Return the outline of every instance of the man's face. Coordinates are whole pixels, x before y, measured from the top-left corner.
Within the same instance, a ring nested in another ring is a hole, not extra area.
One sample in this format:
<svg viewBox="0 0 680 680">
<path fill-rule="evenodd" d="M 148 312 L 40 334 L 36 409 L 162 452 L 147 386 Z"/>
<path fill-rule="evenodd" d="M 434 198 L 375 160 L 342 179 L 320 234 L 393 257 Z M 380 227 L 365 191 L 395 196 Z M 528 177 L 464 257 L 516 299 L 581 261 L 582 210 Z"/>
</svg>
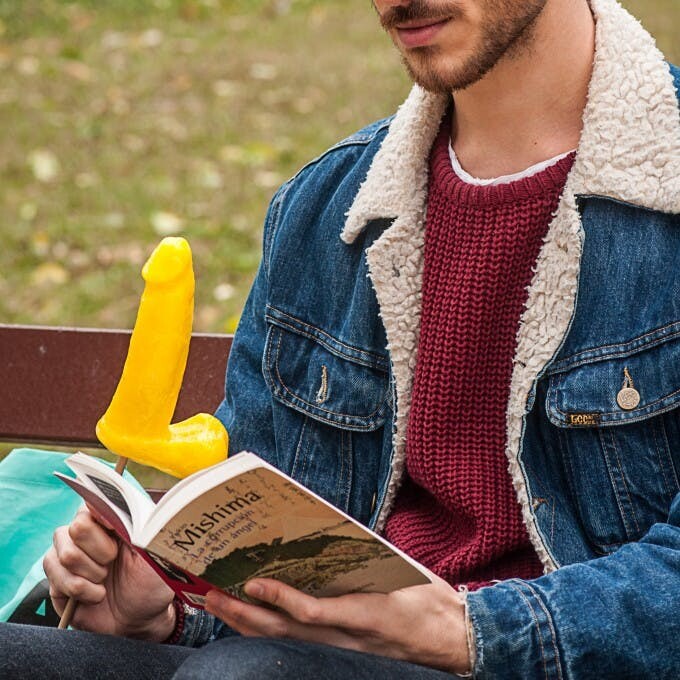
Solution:
<svg viewBox="0 0 680 680">
<path fill-rule="evenodd" d="M 443 93 L 466 88 L 481 79 L 502 57 L 520 53 L 530 42 L 534 24 L 548 0 L 374 0 L 373 4 L 379 15 L 381 23 L 396 45 L 413 80 L 429 91 Z"/>
</svg>

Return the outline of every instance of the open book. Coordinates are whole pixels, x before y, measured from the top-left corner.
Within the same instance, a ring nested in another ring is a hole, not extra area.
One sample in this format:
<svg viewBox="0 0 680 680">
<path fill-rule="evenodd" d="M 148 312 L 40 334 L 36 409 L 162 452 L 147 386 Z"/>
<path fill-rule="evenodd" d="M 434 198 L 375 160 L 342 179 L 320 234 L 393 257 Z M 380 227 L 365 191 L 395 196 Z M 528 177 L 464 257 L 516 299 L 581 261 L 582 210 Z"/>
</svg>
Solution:
<svg viewBox="0 0 680 680">
<path fill-rule="evenodd" d="M 242 452 L 221 463 L 198 472 L 177 483 L 157 504 L 104 463 L 79 452 L 65 461 L 76 475 L 75 479 L 55 473 L 81 496 L 97 514 L 109 524 L 123 541 L 134 547 L 182 600 L 195 607 L 202 608 L 206 593 L 215 587 L 242 599 L 247 599 L 242 589 L 247 580 L 257 577 L 275 578 L 310 594 L 321 596 L 339 595 L 351 592 L 390 592 L 401 588 L 430 582 L 428 571 L 389 543 L 252 453 Z"/>
</svg>

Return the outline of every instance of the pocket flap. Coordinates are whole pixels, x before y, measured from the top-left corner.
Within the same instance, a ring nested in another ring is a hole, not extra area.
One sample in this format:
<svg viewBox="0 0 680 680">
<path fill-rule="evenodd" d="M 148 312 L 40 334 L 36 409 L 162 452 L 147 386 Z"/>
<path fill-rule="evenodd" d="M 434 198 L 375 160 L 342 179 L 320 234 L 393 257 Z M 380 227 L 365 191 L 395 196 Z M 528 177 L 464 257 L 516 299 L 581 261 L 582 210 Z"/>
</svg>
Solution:
<svg viewBox="0 0 680 680">
<path fill-rule="evenodd" d="M 546 411 L 551 422 L 558 426 L 567 427 L 607 426 L 635 422 L 674 408 L 680 403 L 680 340 L 671 340 L 643 351 L 614 358 L 602 358 L 550 375 L 546 400 Z M 617 399 L 621 390 L 629 385 L 626 379 L 626 369 L 639 396 L 639 402 L 632 407 L 636 399 L 625 408 L 620 405 Z"/>
<path fill-rule="evenodd" d="M 375 430 L 384 423 L 389 409 L 389 378 L 385 367 L 387 358 L 356 348 L 347 346 L 315 328 L 296 320 L 281 319 L 268 313 L 267 320 L 269 325 L 263 363 L 263 371 L 266 382 L 277 400 L 320 421 L 351 430 L 362 431 Z"/>
</svg>

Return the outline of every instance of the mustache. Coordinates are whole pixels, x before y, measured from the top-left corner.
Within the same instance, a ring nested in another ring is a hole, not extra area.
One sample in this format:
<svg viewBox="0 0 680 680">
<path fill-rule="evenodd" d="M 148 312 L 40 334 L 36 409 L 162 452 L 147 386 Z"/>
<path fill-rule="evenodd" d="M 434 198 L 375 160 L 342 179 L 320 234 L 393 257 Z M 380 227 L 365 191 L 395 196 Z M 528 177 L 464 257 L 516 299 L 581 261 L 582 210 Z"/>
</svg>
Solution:
<svg viewBox="0 0 680 680">
<path fill-rule="evenodd" d="M 413 0 L 409 5 L 392 7 L 383 14 L 379 16 L 380 22 L 383 28 L 388 31 L 405 22 L 423 20 L 430 20 L 457 19 L 463 17 L 463 10 L 455 3 L 433 3 L 426 0 Z"/>
</svg>

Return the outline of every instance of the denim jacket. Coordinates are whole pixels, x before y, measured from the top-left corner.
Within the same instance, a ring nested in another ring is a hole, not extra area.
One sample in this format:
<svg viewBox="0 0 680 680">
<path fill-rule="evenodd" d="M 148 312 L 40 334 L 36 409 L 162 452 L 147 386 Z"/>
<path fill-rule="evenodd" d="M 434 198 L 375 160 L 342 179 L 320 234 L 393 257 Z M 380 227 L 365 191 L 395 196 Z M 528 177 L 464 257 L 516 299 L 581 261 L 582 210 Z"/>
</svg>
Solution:
<svg viewBox="0 0 680 680">
<path fill-rule="evenodd" d="M 519 328 L 507 413 L 506 457 L 529 535 L 546 572 L 532 581 L 513 579 L 469 594 L 467 612 L 473 640 L 475 678 L 680 678 L 680 219 L 680 119 L 677 94 L 680 72 L 664 62 L 648 33 L 613 0 L 591 0 L 596 22 L 596 56 L 577 156 L 538 259 Z M 262 261 L 228 360 L 226 399 L 216 412 L 229 430 L 231 451 L 252 450 L 379 532 L 390 510 L 404 470 L 406 425 L 418 343 L 428 154 L 449 101 L 415 87 L 395 117 L 367 127 L 306 166 L 274 196 L 266 220 Z M 201 644 L 225 631 L 204 614 L 187 617 L 183 643 Z M 640 397 L 621 407 L 619 393 L 628 386 Z"/>
</svg>

